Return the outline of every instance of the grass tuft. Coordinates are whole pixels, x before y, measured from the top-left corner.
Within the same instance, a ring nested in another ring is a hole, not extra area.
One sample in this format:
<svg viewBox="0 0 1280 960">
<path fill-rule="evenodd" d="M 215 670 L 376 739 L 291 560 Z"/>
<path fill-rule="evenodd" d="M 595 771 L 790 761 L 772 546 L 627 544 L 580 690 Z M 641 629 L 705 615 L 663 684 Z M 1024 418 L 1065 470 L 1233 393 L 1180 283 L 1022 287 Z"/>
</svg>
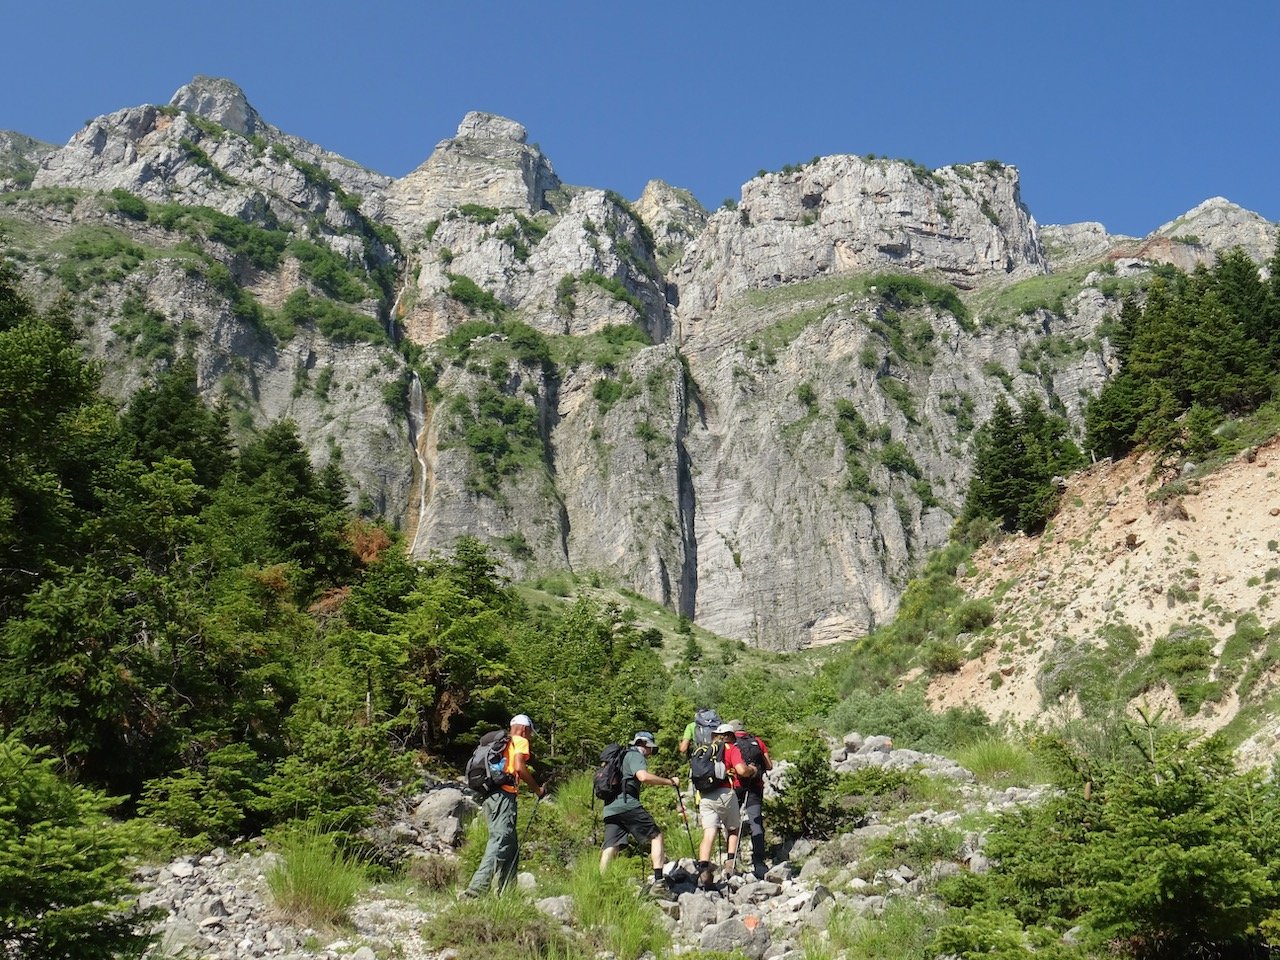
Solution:
<svg viewBox="0 0 1280 960">
<path fill-rule="evenodd" d="M 425 941 L 435 949 L 451 948 L 459 960 L 527 960 L 531 958 L 574 960 L 588 956 L 577 941 L 556 922 L 541 912 L 516 891 L 510 889 L 504 894 L 455 903 L 432 918 L 421 930 Z"/>
<path fill-rule="evenodd" d="M 968 745 L 956 751 L 955 760 L 972 772 L 981 783 L 989 785 L 1029 785 L 1035 782 L 1044 782 L 1047 778 L 1035 757 L 1024 744 L 999 737 L 989 737 Z"/>
<path fill-rule="evenodd" d="M 583 856 L 577 863 L 570 877 L 570 894 L 573 898 L 575 918 L 578 924 L 601 948 L 621 960 L 636 960 L 647 952 L 662 956 L 670 943 L 670 937 L 662 923 L 661 916 L 656 906 L 637 895 L 636 879 L 624 870 L 614 868 L 601 877 L 593 857 Z"/>
<path fill-rule="evenodd" d="M 268 886 L 277 906 L 290 918 L 318 928 L 334 928 L 347 923 L 347 912 L 367 882 L 360 865 L 340 850 L 334 836 L 313 830 L 305 830 L 286 835 L 280 843 L 280 862 L 269 870 L 266 877 Z"/>
</svg>

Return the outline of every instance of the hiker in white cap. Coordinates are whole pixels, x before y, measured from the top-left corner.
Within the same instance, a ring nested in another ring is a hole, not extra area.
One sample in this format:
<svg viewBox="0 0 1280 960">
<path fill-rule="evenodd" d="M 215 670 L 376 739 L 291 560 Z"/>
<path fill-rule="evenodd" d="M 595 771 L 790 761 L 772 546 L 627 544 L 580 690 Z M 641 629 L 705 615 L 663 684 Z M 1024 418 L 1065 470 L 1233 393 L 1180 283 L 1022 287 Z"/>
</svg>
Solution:
<svg viewBox="0 0 1280 960">
<path fill-rule="evenodd" d="M 540 786 L 529 769 L 530 751 L 529 738 L 534 734 L 534 726 L 529 716 L 519 713 L 510 720 L 508 742 L 505 755 L 504 772 L 509 783 L 505 783 L 486 797 L 483 804 L 489 827 L 489 838 L 481 861 L 462 897 L 475 897 L 488 891 L 496 873 L 499 892 L 516 876 L 519 856 L 517 837 L 517 794 L 521 780 L 540 798 L 546 795 L 545 787 Z"/>
<path fill-rule="evenodd" d="M 726 832 L 724 871 L 731 876 L 735 871 L 735 862 L 741 823 L 738 799 L 731 786 L 725 759 L 726 747 L 735 734 L 730 725 L 721 723 L 715 730 L 711 744 L 697 744 L 691 755 L 691 779 L 700 796 L 699 811 L 704 832 L 697 866 L 699 887 L 708 888 L 714 887 L 715 871 L 711 856 L 717 834 L 722 825 Z"/>
</svg>

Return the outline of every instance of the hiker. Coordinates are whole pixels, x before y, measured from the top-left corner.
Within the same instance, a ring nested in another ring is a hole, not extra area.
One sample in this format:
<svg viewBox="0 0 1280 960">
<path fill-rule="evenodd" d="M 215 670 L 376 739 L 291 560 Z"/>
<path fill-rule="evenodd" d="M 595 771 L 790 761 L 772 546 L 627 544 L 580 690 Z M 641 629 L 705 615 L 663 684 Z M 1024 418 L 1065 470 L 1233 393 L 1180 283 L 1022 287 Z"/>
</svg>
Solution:
<svg viewBox="0 0 1280 960">
<path fill-rule="evenodd" d="M 695 712 L 694 719 L 687 724 L 682 734 L 678 747 L 681 756 L 688 756 L 691 745 L 702 743 L 710 743 L 715 728 L 720 725 L 721 720 L 716 710 L 710 707 L 700 707 Z"/>
<path fill-rule="evenodd" d="M 534 726 L 528 715 L 520 714 L 511 719 L 503 769 L 509 781 L 488 794 L 483 803 L 489 829 L 488 841 L 481 862 L 461 896 L 471 898 L 488 892 L 496 872 L 499 892 L 513 879 L 517 871 L 519 855 L 517 840 L 517 795 L 520 781 L 525 782 L 539 799 L 546 795 L 546 789 L 538 783 L 529 769 L 530 751 L 529 738 L 534 734 Z"/>
<path fill-rule="evenodd" d="M 730 773 L 731 784 L 739 802 L 741 818 L 751 836 L 752 871 L 757 879 L 763 879 L 768 868 L 765 862 L 765 836 L 763 820 L 763 798 L 766 772 L 774 767 L 766 743 L 760 738 L 745 731 L 741 720 L 731 720 L 728 724 L 734 733 L 734 738 L 725 749 L 725 763 Z"/>
<path fill-rule="evenodd" d="M 639 842 L 649 841 L 653 876 L 652 881 L 647 886 L 647 892 L 664 897 L 671 895 L 663 874 L 665 859 L 663 835 L 650 813 L 640 804 L 639 793 L 642 785 L 672 786 L 678 791 L 678 778 L 661 777 L 648 771 L 646 760 L 658 750 L 654 735 L 647 731 L 636 732 L 622 760 L 621 775 L 621 789 L 616 798 L 606 804 L 603 810 L 605 829 L 599 869 L 604 872 L 629 834 Z"/>
<path fill-rule="evenodd" d="M 714 870 L 711 857 L 717 834 L 722 825 L 726 831 L 725 864 L 726 873 L 733 874 L 741 822 L 738 799 L 731 786 L 725 763 L 725 754 L 728 744 L 733 738 L 733 729 L 727 724 L 722 724 L 715 728 L 711 744 L 695 744 L 691 757 L 691 776 L 700 797 L 699 808 L 703 831 L 697 867 L 699 885 L 705 889 L 713 886 Z"/>
</svg>

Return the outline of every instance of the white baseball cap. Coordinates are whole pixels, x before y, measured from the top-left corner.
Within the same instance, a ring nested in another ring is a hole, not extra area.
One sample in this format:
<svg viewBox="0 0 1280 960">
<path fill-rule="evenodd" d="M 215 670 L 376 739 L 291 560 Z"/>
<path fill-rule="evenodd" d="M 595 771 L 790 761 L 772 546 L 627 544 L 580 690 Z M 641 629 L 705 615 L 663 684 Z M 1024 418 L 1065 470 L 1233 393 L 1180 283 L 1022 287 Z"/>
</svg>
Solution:
<svg viewBox="0 0 1280 960">
<path fill-rule="evenodd" d="M 536 732 L 532 721 L 528 715 L 520 714 L 513 717 L 510 722 L 511 728 L 518 725 L 528 727 L 531 731 Z"/>
</svg>

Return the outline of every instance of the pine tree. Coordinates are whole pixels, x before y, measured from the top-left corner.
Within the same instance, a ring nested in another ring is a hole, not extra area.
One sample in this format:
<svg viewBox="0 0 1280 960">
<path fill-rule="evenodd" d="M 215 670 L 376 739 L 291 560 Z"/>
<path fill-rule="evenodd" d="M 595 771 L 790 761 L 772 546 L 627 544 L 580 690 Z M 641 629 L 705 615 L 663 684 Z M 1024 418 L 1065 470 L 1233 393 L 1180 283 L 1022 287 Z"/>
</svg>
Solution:
<svg viewBox="0 0 1280 960">
<path fill-rule="evenodd" d="M 151 941 L 147 928 L 158 912 L 135 910 L 136 895 L 125 859 L 130 850 L 122 832 L 106 816 L 112 804 L 101 794 L 65 782 L 55 772 L 55 760 L 9 736 L 0 740 L 0 956 L 25 960 L 118 960 L 141 957 Z"/>
<path fill-rule="evenodd" d="M 195 469 L 195 479 L 202 487 L 215 488 L 231 464 L 231 442 L 228 422 L 224 411 L 209 409 L 198 393 L 195 363 L 188 358 L 178 361 L 152 385 L 142 388 L 135 393 L 122 419 L 123 428 L 134 440 L 136 457 L 144 463 L 153 463 L 166 457 L 190 460 Z"/>
</svg>

